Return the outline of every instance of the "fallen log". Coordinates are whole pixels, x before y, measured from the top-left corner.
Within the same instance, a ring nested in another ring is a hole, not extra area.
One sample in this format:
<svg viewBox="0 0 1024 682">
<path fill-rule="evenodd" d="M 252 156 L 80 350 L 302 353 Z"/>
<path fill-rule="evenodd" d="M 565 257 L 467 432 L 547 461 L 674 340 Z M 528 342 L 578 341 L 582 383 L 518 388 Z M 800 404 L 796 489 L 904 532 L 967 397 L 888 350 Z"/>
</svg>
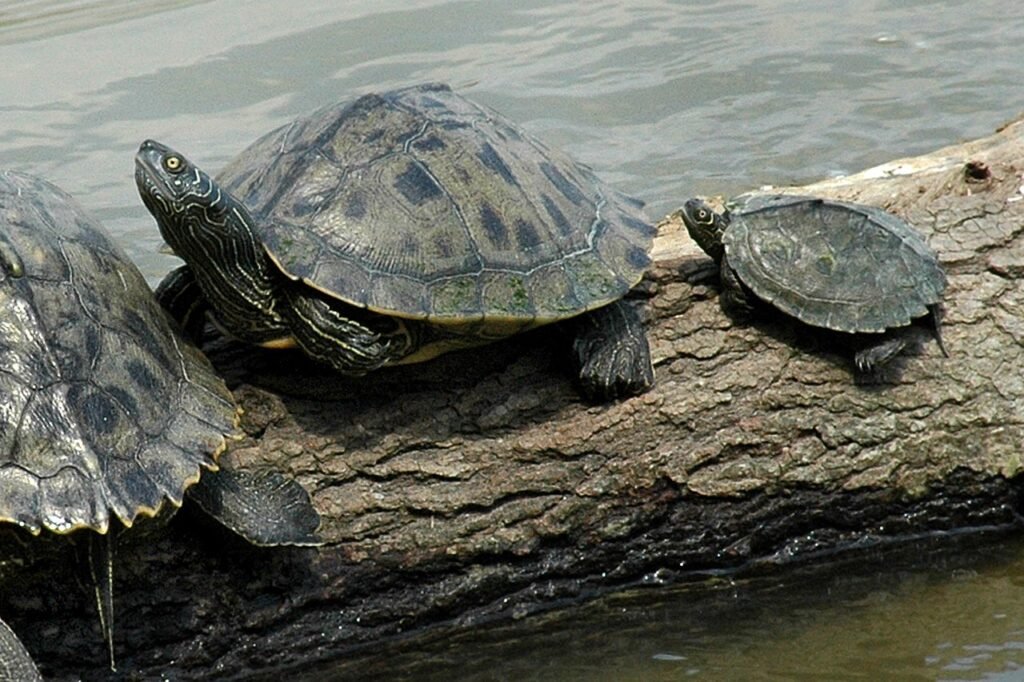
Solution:
<svg viewBox="0 0 1024 682">
<path fill-rule="evenodd" d="M 489 619 L 520 617 L 559 603 L 642 582 L 660 583 L 744 565 L 780 563 L 846 547 L 944 530 L 1016 525 L 1022 509 L 1021 443 L 1024 438 L 1024 120 L 983 139 L 801 188 L 801 192 L 882 206 L 916 225 L 937 252 L 949 276 L 943 332 L 950 359 L 927 341 L 873 378 L 855 377 L 849 354 L 832 348 L 830 340 L 780 318 L 738 323 L 720 311 L 714 268 L 672 216 L 661 223 L 651 272 L 641 287 L 658 382 L 653 391 L 628 401 L 600 406 L 581 404 L 568 376 L 564 342 L 555 329 L 543 329 L 488 348 L 454 353 L 423 365 L 384 370 L 357 381 L 333 376 L 296 355 L 215 342 L 207 350 L 244 407 L 244 436 L 222 460 L 239 468 L 273 467 L 289 472 L 308 488 L 323 519 L 323 548 L 263 550 L 247 546 L 186 508 L 168 524 L 141 524 L 120 539 L 115 578 L 117 656 L 126 678 L 246 677 L 260 671 L 338 658 L 366 644 L 439 624 L 466 626 Z M 10 530 L 2 555 L 0 611 L 33 653 L 47 679 L 105 678 L 106 659 L 87 576 L 75 575 L 76 547 L 62 538 L 29 538 Z"/>
</svg>

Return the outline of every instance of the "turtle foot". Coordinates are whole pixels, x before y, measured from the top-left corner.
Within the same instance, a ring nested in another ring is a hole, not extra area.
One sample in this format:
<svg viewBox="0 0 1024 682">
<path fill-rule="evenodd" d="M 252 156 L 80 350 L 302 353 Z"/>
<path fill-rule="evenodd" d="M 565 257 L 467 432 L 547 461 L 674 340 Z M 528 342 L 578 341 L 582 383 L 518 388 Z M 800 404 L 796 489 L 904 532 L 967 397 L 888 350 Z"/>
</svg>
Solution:
<svg viewBox="0 0 1024 682">
<path fill-rule="evenodd" d="M 909 342 L 904 335 L 886 336 L 881 342 L 862 349 L 855 354 L 855 363 L 857 370 L 863 373 L 870 373 L 885 365 L 902 352 Z"/>
<path fill-rule="evenodd" d="M 578 317 L 577 331 L 573 346 L 574 358 L 578 368 L 579 388 L 584 397 L 595 402 L 604 402 L 640 394 L 650 389 L 654 382 L 654 373 L 645 331 L 636 310 L 625 302 L 618 301 Z"/>
<path fill-rule="evenodd" d="M 323 544 L 317 533 L 321 519 L 312 505 L 307 491 L 296 481 L 276 471 L 254 472 L 222 468 L 218 471 L 204 474 L 199 483 L 188 489 L 188 497 L 213 518 L 251 543 L 258 546 L 318 546 Z"/>
</svg>

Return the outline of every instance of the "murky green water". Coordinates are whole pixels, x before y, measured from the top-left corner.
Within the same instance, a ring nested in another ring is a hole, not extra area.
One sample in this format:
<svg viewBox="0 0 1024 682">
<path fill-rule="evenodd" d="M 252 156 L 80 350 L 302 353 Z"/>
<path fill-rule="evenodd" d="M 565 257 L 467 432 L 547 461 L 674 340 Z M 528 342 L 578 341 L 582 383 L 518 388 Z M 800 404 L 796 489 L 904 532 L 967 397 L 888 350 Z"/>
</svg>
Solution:
<svg viewBox="0 0 1024 682">
<path fill-rule="evenodd" d="M 708 681 L 967 680 L 1024 680 L 1024 542 L 949 538 L 937 544 L 926 543 L 863 553 L 855 560 L 794 568 L 760 578 L 740 579 L 720 578 L 700 584 L 628 592 L 601 599 L 579 608 L 449 636 L 428 636 L 383 649 L 370 658 L 356 657 L 325 673 L 298 676 L 305 680 L 414 680 L 418 682 L 550 681 L 583 682 L 698 680 Z"/>
<path fill-rule="evenodd" d="M 694 193 L 734 193 L 761 184 L 811 181 L 984 134 L 1024 110 L 1024 21 L 1017 1 L 837 0 L 576 0 L 361 0 L 294 2 L 279 0 L 0 0 L 0 166 L 41 174 L 70 191 L 105 221 L 153 283 L 174 263 L 157 252 L 160 237 L 134 192 L 131 155 L 144 137 L 161 138 L 213 171 L 256 136 L 311 108 L 358 93 L 425 80 L 446 80 L 470 96 L 494 106 L 550 142 L 564 146 L 619 186 L 649 202 L 651 215 L 658 218 Z M 995 557 L 968 569 L 868 567 L 862 578 L 817 578 L 809 592 L 793 574 L 714 590 L 683 590 L 606 600 L 581 613 L 529 621 L 511 634 L 499 629 L 480 642 L 458 639 L 386 654 L 414 666 L 420 678 L 532 679 L 868 679 L 889 665 L 903 679 L 1024 679 L 1024 561 L 1021 546 L 1003 543 L 985 550 Z M 522 648 L 498 648 L 511 636 Z"/>
</svg>

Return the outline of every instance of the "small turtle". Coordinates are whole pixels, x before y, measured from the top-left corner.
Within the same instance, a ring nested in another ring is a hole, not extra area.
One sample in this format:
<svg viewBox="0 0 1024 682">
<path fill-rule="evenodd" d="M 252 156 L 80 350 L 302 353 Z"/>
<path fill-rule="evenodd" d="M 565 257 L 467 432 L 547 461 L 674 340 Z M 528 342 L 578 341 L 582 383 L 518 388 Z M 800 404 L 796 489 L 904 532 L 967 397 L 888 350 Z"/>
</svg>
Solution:
<svg viewBox="0 0 1024 682">
<path fill-rule="evenodd" d="M 111 563 L 109 538 L 114 519 L 128 528 L 140 517 L 154 516 L 167 503 L 179 507 L 187 489 L 199 480 L 202 470 L 217 471 L 216 459 L 236 427 L 237 409 L 231 394 L 200 351 L 177 335 L 173 323 L 157 303 L 141 274 L 95 221 L 72 198 L 53 185 L 30 175 L 0 171 L 0 522 L 11 522 L 35 535 L 44 529 L 62 535 L 85 529 L 107 537 L 109 542 L 92 543 L 100 615 L 110 643 L 111 615 Z M 318 518 L 301 486 L 276 472 L 262 476 L 223 469 L 202 479 L 203 506 L 226 525 L 256 544 L 314 544 Z"/>
<path fill-rule="evenodd" d="M 908 224 L 879 208 L 806 196 L 784 195 L 740 197 L 725 214 L 718 214 L 698 198 L 687 201 L 680 213 L 689 233 L 699 246 L 719 264 L 724 304 L 749 312 L 759 300 L 809 325 L 864 336 L 865 345 L 855 354 L 855 365 L 861 372 L 871 372 L 899 354 L 911 340 L 907 332 L 912 321 L 930 314 L 940 349 L 947 354 L 941 338 L 939 309 L 947 279 L 937 259 L 921 235 Z"/>
<path fill-rule="evenodd" d="M 609 399 L 644 392 L 654 381 L 645 333 L 635 308 L 622 300 L 647 269 L 654 230 L 637 203 L 599 181 L 589 169 L 536 140 L 497 113 L 453 93 L 446 85 L 430 84 L 371 95 L 323 109 L 269 133 L 249 147 L 214 180 L 180 154 L 154 141 L 143 142 L 136 157 L 136 183 L 166 242 L 187 264 L 171 273 L 158 289 L 158 297 L 193 334 L 206 313 L 229 336 L 267 347 L 299 346 L 305 353 L 347 375 L 360 375 L 384 366 L 426 360 L 450 350 L 483 344 L 538 326 L 572 319 L 575 361 L 582 391 L 590 398 Z"/>
</svg>

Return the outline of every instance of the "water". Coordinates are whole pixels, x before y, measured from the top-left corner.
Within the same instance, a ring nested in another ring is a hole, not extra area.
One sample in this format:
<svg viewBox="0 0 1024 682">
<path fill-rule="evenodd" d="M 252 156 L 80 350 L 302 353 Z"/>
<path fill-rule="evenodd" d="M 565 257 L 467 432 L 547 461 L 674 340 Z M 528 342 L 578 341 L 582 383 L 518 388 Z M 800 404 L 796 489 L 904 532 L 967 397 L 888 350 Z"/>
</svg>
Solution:
<svg viewBox="0 0 1024 682">
<path fill-rule="evenodd" d="M 132 155 L 140 141 L 148 136 L 170 143 L 213 171 L 258 135 L 321 104 L 373 90 L 428 80 L 447 81 L 593 166 L 602 176 L 649 203 L 650 215 L 659 218 L 691 194 L 733 194 L 758 185 L 808 182 L 986 134 L 1024 109 L 1020 48 L 1024 35 L 1018 2 L 975 0 L 686 0 L 577 0 L 364 0 L 288 2 L 281 0 L 0 0 L 0 166 L 41 174 L 71 192 L 106 223 L 153 284 L 174 264 L 157 252 L 161 239 L 137 197 L 132 179 Z M 996 680 L 1024 662 L 1019 624 L 1024 622 L 1024 559 L 1004 547 L 1009 556 L 975 569 L 976 577 L 947 572 L 885 588 L 878 604 L 850 602 L 847 582 L 828 583 L 829 600 L 782 588 L 788 578 L 778 575 L 763 589 L 738 584 L 734 592 L 751 610 L 726 610 L 701 592 L 684 592 L 676 606 L 605 602 L 588 611 L 598 619 L 590 625 L 569 616 L 533 623 L 515 635 L 537 650 L 549 633 L 607 632 L 604 660 L 566 645 L 558 677 L 546 675 L 548 660 L 505 653 L 508 669 L 490 661 L 493 678 L 572 679 L 569 665 L 584 666 L 574 679 L 602 679 L 589 665 L 615 671 L 605 679 L 672 679 L 690 675 L 743 679 L 756 670 L 769 679 L 779 656 L 795 665 L 809 652 L 834 652 L 833 672 L 855 676 L 870 660 L 891 661 L 909 676 Z M 614 639 L 622 627 L 619 606 L 630 619 L 664 618 L 647 629 L 670 638 L 643 650 L 630 638 Z M 913 646 L 899 636 L 902 622 L 921 623 L 932 638 Z M 707 610 L 683 629 L 675 627 L 696 600 Z M 457 639 L 462 662 L 473 659 L 472 645 Z M 990 669 L 970 661 L 995 660 Z"/>
<path fill-rule="evenodd" d="M 776 0 L 610 1 L 360 0 L 297 3 L 268 0 L 24 0 L 0 4 L 0 165 L 42 174 L 78 197 L 107 223 L 153 283 L 174 264 L 157 253 L 160 241 L 131 184 L 132 154 L 140 141 L 148 136 L 170 143 L 213 171 L 259 134 L 319 105 L 370 90 L 439 79 L 500 110 L 551 143 L 563 146 L 627 191 L 649 202 L 652 217 L 661 217 L 692 193 L 735 193 L 757 185 L 811 181 L 984 134 L 1024 108 L 1019 49 L 1024 33 L 1017 3 L 977 0 L 966 7 L 958 1 Z"/>
<path fill-rule="evenodd" d="M 1024 541 L 979 542 L 977 537 L 956 542 L 948 538 L 937 547 L 924 543 L 860 556 L 852 563 L 818 564 L 749 579 L 720 578 L 707 583 L 624 593 L 600 599 L 580 608 L 451 635 L 424 636 L 375 651 L 373 656 L 348 658 L 326 673 L 297 676 L 309 682 L 391 680 L 483 682 L 654 682 L 682 680 L 721 682 L 884 680 L 984 680 L 1014 682 L 1024 679 Z"/>
</svg>

